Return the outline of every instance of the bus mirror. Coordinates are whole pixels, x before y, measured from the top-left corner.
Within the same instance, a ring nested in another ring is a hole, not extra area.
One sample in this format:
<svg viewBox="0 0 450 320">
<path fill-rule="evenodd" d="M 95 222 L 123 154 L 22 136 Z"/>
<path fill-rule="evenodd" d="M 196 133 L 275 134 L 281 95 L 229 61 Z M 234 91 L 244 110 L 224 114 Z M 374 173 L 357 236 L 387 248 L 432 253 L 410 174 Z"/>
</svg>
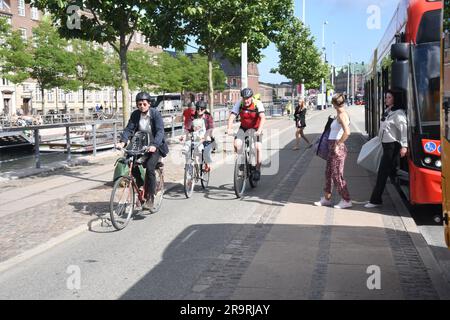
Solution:
<svg viewBox="0 0 450 320">
<path fill-rule="evenodd" d="M 409 58 L 409 44 L 407 43 L 396 43 L 391 46 L 391 56 L 392 60 L 408 60 Z"/>
<path fill-rule="evenodd" d="M 397 61 L 392 64 L 392 89 L 403 90 L 407 91 L 408 87 L 409 67 L 408 61 Z"/>
</svg>

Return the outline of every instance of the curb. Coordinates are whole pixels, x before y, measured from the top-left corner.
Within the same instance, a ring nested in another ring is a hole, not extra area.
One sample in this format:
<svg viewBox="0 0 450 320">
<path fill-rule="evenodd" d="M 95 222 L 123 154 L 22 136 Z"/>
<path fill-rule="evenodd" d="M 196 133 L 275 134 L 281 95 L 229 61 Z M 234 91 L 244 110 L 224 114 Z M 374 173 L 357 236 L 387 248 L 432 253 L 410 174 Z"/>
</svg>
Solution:
<svg viewBox="0 0 450 320">
<path fill-rule="evenodd" d="M 434 287 L 442 300 L 446 300 L 450 299 L 450 288 L 449 284 L 450 282 L 440 264 L 435 257 L 431 249 L 417 226 L 408 209 L 405 205 L 397 190 L 391 183 L 386 183 L 386 190 L 394 205 L 395 210 L 398 217 L 401 218 L 402 223 L 406 231 L 411 238 L 412 242 L 420 257 L 426 267 Z M 361 137 L 363 142 L 367 142 L 367 137 L 358 127 L 354 125 L 358 132 L 365 136 Z M 443 284 L 442 279 L 446 280 L 448 282 Z"/>
</svg>

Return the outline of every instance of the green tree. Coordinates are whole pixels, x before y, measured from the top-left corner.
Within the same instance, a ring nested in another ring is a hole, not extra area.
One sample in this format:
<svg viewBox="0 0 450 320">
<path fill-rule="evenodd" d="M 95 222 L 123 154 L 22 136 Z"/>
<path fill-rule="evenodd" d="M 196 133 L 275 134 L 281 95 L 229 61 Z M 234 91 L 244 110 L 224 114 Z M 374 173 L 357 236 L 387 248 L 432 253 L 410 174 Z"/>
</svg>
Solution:
<svg viewBox="0 0 450 320">
<path fill-rule="evenodd" d="M 249 61 L 259 62 L 261 58 L 260 50 L 268 46 L 271 40 L 284 24 L 287 17 L 293 15 L 293 0 L 249 0 L 244 2 L 232 0 L 189 0 L 189 6 L 183 13 L 185 26 L 199 47 L 199 52 L 206 55 L 208 62 L 208 88 L 211 111 L 213 107 L 213 95 L 214 91 L 213 68 L 214 54 L 220 52 L 227 58 L 234 61 L 238 60 L 240 55 L 240 46 L 243 41 L 248 43 Z"/>
<path fill-rule="evenodd" d="M 31 64 L 32 58 L 30 51 L 28 49 L 28 42 L 23 39 L 19 31 L 13 31 L 6 19 L 0 17 L 0 40 L 1 38 L 3 43 L 0 49 L 0 73 L 2 77 L 14 83 L 20 83 L 29 78 L 29 74 L 28 69 Z"/>
<path fill-rule="evenodd" d="M 3 35 L 6 46 L 4 46 L 0 54 L 2 62 L 2 73 L 13 82 L 18 83 L 23 81 L 28 78 L 35 79 L 41 91 L 42 97 L 42 113 L 46 113 L 45 106 L 44 91 L 52 89 L 59 86 L 64 86 L 74 72 L 74 60 L 72 54 L 67 51 L 67 41 L 61 39 L 55 29 L 47 19 L 43 19 L 37 28 L 33 28 L 33 37 L 29 40 L 21 39 L 18 33 L 14 31 Z M 3 31 L 7 30 L 2 26 Z"/>
<path fill-rule="evenodd" d="M 128 55 L 129 67 L 129 75 L 130 89 L 134 90 L 147 91 L 151 91 L 155 86 L 157 82 L 156 74 L 155 70 L 156 66 L 156 57 L 143 49 L 138 49 L 129 51 Z"/>
<path fill-rule="evenodd" d="M 108 74 L 107 66 L 105 63 L 105 54 L 103 50 L 95 47 L 95 45 L 91 42 L 78 39 L 73 39 L 71 44 L 76 62 L 75 65 L 76 70 L 75 77 L 82 91 L 82 98 L 83 112 L 86 116 L 87 113 L 85 101 L 85 94 L 86 90 L 99 90 L 103 84 L 103 80 Z"/>
<path fill-rule="evenodd" d="M 118 55 L 114 54 L 106 53 L 105 59 L 106 63 L 106 76 L 102 80 L 102 86 L 114 88 L 115 93 L 114 96 L 115 103 L 114 104 L 114 109 L 117 113 L 118 107 L 118 92 L 121 87 L 121 80 L 120 63 Z"/>
<path fill-rule="evenodd" d="M 147 42 L 151 45 L 160 45 L 164 47 L 172 46 L 178 48 L 184 45 L 184 31 L 180 16 L 185 0 L 178 1 L 166 0 L 151 1 L 143 0 L 105 0 L 101 1 L 87 0 L 25 0 L 41 10 L 46 10 L 53 14 L 53 21 L 58 27 L 59 32 L 66 38 L 80 38 L 101 43 L 109 43 L 118 55 L 120 62 L 124 125 L 128 120 L 130 114 L 129 97 L 129 71 L 127 53 L 135 31 L 141 31 L 145 34 Z M 82 14 L 78 14 L 73 10 L 76 6 L 80 8 Z"/>
<path fill-rule="evenodd" d="M 182 83 L 182 73 L 180 61 L 173 57 L 169 53 L 164 52 L 157 55 L 156 63 L 157 65 L 156 71 L 158 79 L 156 85 L 159 90 L 164 93 L 169 92 L 180 92 L 183 86 Z"/>
<path fill-rule="evenodd" d="M 301 21 L 295 17 L 291 17 L 289 23 L 284 26 L 282 31 L 275 38 L 275 43 L 280 54 L 280 58 L 278 68 L 271 69 L 271 72 L 277 72 L 292 80 L 292 85 L 300 83 L 304 83 L 306 89 L 320 87 L 322 77 L 329 82 L 328 75 L 330 70 L 328 65 L 322 62 L 320 53 L 314 44 L 314 39 L 311 35 L 309 29 L 305 27 Z"/>
</svg>

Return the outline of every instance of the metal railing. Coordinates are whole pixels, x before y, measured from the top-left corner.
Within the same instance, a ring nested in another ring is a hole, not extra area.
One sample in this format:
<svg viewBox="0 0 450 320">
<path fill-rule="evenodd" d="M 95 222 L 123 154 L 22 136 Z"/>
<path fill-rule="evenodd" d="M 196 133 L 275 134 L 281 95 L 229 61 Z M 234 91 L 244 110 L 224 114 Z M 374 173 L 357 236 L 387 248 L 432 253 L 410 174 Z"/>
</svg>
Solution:
<svg viewBox="0 0 450 320">
<path fill-rule="evenodd" d="M 65 128 L 65 152 L 67 152 L 67 161 L 71 161 L 72 148 L 70 127 L 82 127 L 91 126 L 91 130 L 86 141 L 92 140 L 92 151 L 94 156 L 96 156 L 98 144 L 97 127 L 103 125 L 112 125 L 112 142 L 114 146 L 117 142 L 118 130 L 118 125 L 122 124 L 121 120 L 113 120 L 108 120 L 85 122 L 75 122 L 60 124 L 51 124 L 34 126 L 12 127 L 7 128 L 7 132 L 26 131 L 30 131 L 34 132 L 35 163 L 37 169 L 41 167 L 40 154 L 40 146 L 42 142 L 40 132 L 42 130 L 58 128 Z M 105 134 L 105 130 L 100 133 Z"/>
</svg>

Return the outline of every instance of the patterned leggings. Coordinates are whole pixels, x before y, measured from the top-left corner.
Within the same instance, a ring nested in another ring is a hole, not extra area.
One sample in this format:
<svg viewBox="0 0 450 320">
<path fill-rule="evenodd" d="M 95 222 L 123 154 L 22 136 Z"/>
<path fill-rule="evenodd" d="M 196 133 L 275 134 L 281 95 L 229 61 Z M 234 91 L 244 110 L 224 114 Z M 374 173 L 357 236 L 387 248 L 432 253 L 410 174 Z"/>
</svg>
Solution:
<svg viewBox="0 0 450 320">
<path fill-rule="evenodd" d="M 331 194 L 333 185 L 335 186 L 338 192 L 345 201 L 350 201 L 351 199 L 348 191 L 347 184 L 343 177 L 345 160 L 347 155 L 347 148 L 345 144 L 341 144 L 336 153 L 335 150 L 336 140 L 328 140 L 329 148 L 329 153 L 327 161 L 325 176 L 326 180 L 325 189 L 324 188 L 325 193 Z"/>
</svg>

